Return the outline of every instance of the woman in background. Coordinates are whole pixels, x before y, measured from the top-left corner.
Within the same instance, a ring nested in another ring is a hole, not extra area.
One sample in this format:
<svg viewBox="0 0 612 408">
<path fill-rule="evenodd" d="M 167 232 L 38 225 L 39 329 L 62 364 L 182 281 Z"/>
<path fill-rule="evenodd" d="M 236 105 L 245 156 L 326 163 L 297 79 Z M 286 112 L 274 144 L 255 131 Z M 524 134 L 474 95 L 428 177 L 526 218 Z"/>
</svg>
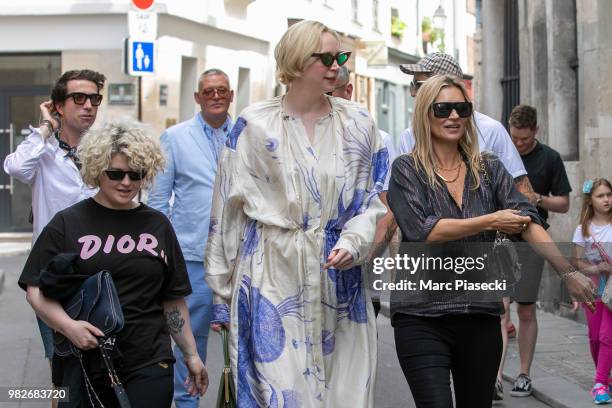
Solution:
<svg viewBox="0 0 612 408">
<path fill-rule="evenodd" d="M 609 375 L 612 368 L 612 312 L 600 299 L 612 269 L 612 185 L 608 180 L 600 178 L 593 180 L 587 180 L 583 186 L 583 202 L 581 214 L 581 223 L 576 229 L 573 237 L 574 249 L 574 258 L 577 263 L 577 267 L 589 274 L 598 288 L 598 298 L 595 304 L 596 308 L 594 312 L 585 307 L 584 311 L 587 320 L 591 354 L 595 364 L 596 370 L 593 387 L 591 392 L 594 404 L 606 404 L 612 402 L 610 395 L 612 383 Z"/>
</svg>

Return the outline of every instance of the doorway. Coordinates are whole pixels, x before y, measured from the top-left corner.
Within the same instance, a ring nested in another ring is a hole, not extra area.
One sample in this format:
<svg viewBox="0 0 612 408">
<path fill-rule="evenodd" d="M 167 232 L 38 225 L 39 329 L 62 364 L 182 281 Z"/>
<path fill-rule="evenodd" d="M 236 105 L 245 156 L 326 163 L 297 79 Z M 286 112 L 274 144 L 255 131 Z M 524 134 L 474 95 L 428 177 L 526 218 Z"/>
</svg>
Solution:
<svg viewBox="0 0 612 408">
<path fill-rule="evenodd" d="M 39 106 L 43 101 L 48 100 L 53 83 L 60 75 L 60 55 L 30 55 L 10 54 L 0 56 L 0 159 L 3 163 L 6 156 L 15 151 L 16 147 L 30 134 L 30 125 L 37 126 L 40 120 L 40 110 Z M 29 186 L 9 176 L 2 170 L 0 174 L 0 232 L 32 232 L 32 226 L 29 221 L 31 205 L 31 191 Z"/>
</svg>

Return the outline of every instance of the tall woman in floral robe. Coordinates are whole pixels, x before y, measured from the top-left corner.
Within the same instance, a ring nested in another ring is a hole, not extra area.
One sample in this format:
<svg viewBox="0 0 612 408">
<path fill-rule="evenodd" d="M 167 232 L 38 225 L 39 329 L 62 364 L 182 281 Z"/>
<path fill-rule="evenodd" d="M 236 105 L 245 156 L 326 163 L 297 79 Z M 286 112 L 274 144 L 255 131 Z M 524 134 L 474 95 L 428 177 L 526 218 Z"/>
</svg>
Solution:
<svg viewBox="0 0 612 408">
<path fill-rule="evenodd" d="M 372 306 L 367 296 L 361 264 L 373 239 L 377 219 L 384 214 L 385 208 L 378 198 L 388 167 L 388 153 L 368 112 L 358 104 L 324 95 L 333 88 L 338 68 L 349 56 L 341 52 L 338 34 L 318 22 L 304 21 L 293 26 L 285 33 L 275 52 L 280 80 L 289 86 L 288 94 L 250 106 L 237 119 L 221 158 L 214 193 L 210 236 L 206 255 L 207 281 L 213 291 L 213 329 L 218 330 L 222 323 L 230 329 L 230 351 L 239 407 L 311 408 L 373 407 L 376 364 L 376 328 Z"/>
</svg>

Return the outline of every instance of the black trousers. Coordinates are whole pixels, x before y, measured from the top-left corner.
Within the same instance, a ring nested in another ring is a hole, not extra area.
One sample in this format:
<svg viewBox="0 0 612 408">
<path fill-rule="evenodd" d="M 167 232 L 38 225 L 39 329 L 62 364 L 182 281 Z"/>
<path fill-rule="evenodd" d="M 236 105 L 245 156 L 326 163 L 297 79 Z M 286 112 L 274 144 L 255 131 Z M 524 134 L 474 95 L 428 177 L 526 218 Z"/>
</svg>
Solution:
<svg viewBox="0 0 612 408">
<path fill-rule="evenodd" d="M 124 387 L 132 408 L 169 408 L 172 404 L 174 384 L 174 370 L 172 362 L 154 363 L 154 364 L 132 371 L 128 374 L 118 373 Z M 69 386 L 69 402 L 60 402 L 59 408 L 92 407 L 80 370 L 80 365 L 76 358 L 64 359 L 64 386 Z M 89 375 L 97 395 L 105 408 L 120 406 L 111 385 L 108 375 Z M 95 407 L 100 407 L 95 396 L 90 395 Z M 79 386 L 70 386 L 76 382 L 82 384 Z"/>
<path fill-rule="evenodd" d="M 457 408 L 491 408 L 492 395 L 502 351 L 502 343 L 499 316 L 471 314 L 459 315 L 446 315 L 438 317 L 425 317 L 396 313 L 393 317 L 396 348 L 400 364 L 411 390 L 417 408 L 452 408 L 453 404 L 450 383 L 450 374 L 452 374 Z"/>
</svg>

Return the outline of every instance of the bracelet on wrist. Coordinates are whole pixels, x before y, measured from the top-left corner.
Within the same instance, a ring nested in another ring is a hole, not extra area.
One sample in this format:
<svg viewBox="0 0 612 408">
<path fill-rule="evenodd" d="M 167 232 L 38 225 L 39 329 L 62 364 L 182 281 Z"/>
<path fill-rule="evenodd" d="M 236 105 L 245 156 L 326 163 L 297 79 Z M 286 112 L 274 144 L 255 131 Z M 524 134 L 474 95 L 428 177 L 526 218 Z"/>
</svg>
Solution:
<svg viewBox="0 0 612 408">
<path fill-rule="evenodd" d="M 50 134 L 53 134 L 55 130 L 51 121 L 46 119 L 40 122 L 40 127 L 46 126 L 49 131 Z"/>
<path fill-rule="evenodd" d="M 560 278 L 564 281 L 565 281 L 576 274 L 577 274 L 581 273 L 573 266 L 571 265 L 567 268 L 568 269 L 560 274 Z"/>
</svg>

